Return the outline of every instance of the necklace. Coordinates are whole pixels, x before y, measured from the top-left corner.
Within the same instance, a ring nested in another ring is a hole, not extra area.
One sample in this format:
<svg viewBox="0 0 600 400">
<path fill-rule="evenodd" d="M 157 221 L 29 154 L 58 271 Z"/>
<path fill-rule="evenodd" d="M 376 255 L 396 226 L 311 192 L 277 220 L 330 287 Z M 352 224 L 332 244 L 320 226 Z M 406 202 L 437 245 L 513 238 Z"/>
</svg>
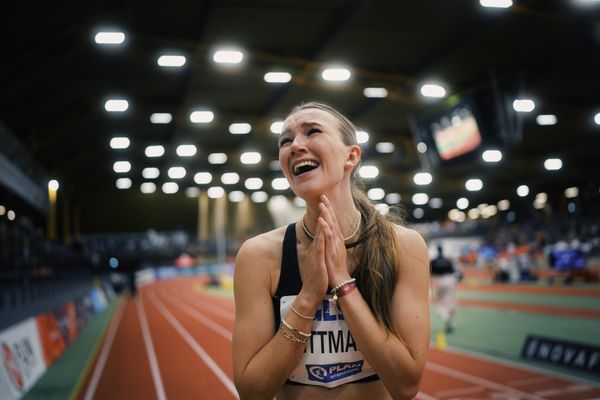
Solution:
<svg viewBox="0 0 600 400">
<path fill-rule="evenodd" d="M 353 231 L 349 236 L 345 237 L 344 238 L 344 242 L 346 242 L 357 234 L 360 228 L 361 222 L 361 216 L 360 211 L 357 210 L 356 215 L 357 220 L 356 225 Z M 309 240 L 312 241 L 314 240 L 314 236 L 308 229 L 305 223 L 305 216 L 303 216 L 302 221 L 302 227 L 303 231 Z"/>
</svg>

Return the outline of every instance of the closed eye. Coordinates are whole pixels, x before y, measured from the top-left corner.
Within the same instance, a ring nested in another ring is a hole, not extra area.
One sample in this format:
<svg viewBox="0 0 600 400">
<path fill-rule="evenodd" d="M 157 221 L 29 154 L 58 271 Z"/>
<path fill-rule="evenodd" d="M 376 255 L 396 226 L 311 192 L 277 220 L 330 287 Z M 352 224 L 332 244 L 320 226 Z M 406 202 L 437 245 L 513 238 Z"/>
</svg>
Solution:
<svg viewBox="0 0 600 400">
<path fill-rule="evenodd" d="M 310 136 L 315 133 L 319 133 L 320 131 L 320 129 L 316 128 L 312 128 L 308 130 L 306 134 L 308 136 Z"/>
</svg>

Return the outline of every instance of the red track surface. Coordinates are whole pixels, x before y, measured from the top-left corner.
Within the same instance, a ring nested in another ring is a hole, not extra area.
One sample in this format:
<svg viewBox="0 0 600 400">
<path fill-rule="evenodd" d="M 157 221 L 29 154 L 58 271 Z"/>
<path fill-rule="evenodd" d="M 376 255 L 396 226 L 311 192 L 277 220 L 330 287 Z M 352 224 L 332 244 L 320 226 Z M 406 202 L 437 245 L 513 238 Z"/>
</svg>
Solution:
<svg viewBox="0 0 600 400">
<path fill-rule="evenodd" d="M 234 305 L 232 300 L 200 290 L 200 280 L 196 278 L 181 278 L 149 285 L 141 289 L 139 300 L 125 300 L 116 312 L 101 349 L 77 399 L 237 399 L 232 383 L 231 346 L 231 333 L 233 325 Z M 454 399 L 474 400 L 479 399 L 513 400 L 528 399 L 534 400 L 551 399 L 600 399 L 600 387 L 539 372 L 466 354 L 431 348 L 420 393 L 417 400 Z"/>
</svg>

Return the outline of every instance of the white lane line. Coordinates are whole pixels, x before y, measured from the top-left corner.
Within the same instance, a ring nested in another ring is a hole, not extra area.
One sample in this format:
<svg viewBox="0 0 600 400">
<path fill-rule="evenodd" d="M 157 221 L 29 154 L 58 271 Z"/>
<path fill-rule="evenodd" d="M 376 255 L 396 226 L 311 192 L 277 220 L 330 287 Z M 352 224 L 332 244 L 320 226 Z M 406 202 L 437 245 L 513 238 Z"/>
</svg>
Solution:
<svg viewBox="0 0 600 400">
<path fill-rule="evenodd" d="M 190 300 L 194 307 L 197 306 L 206 309 L 210 311 L 214 314 L 218 315 L 230 321 L 234 321 L 235 317 L 235 313 L 226 308 L 216 304 L 212 300 L 212 299 L 205 302 L 200 302 L 197 300 L 205 300 L 210 299 L 210 296 L 199 295 L 186 292 L 175 292 L 176 295 L 182 294 Z"/>
<path fill-rule="evenodd" d="M 502 391 L 521 396 L 523 399 L 538 400 L 547 400 L 543 397 L 537 396 L 537 395 L 524 392 L 517 389 L 482 378 L 466 373 L 462 372 L 431 362 L 426 362 L 426 369 L 427 369 L 466 381 L 489 389 Z"/>
<path fill-rule="evenodd" d="M 218 365 L 183 326 L 159 300 L 158 300 L 154 294 L 149 294 L 150 301 L 156 306 L 159 311 L 176 330 L 180 335 L 194 351 L 205 363 L 236 399 L 240 399 L 234 384 Z"/>
<path fill-rule="evenodd" d="M 152 339 L 145 311 L 142 300 L 136 299 L 136 304 L 139 320 L 148 357 L 151 368 L 152 375 L 158 400 L 166 400 L 166 396 L 156 355 L 153 345 Z"/>
<path fill-rule="evenodd" d="M 436 392 L 435 395 L 440 397 L 444 397 L 453 396 L 451 397 L 462 395 L 476 393 L 481 392 L 486 390 L 486 389 L 480 386 L 472 386 L 470 387 L 454 389 L 450 389 Z"/>
<path fill-rule="evenodd" d="M 192 307 L 182 301 L 177 299 L 174 297 L 168 300 L 174 303 L 187 314 L 191 316 L 192 318 L 206 326 L 226 339 L 230 341 L 232 340 L 232 332 L 208 318 Z M 160 300 L 165 301 L 164 297 Z"/>
<path fill-rule="evenodd" d="M 417 396 L 413 399 L 416 400 L 439 400 L 438 398 L 428 395 L 422 392 L 418 392 Z"/>
<path fill-rule="evenodd" d="M 92 400 L 94 396 L 111 348 L 125 307 L 123 299 L 121 300 L 116 313 L 112 321 L 104 342 L 100 355 L 96 364 L 84 397 L 84 400 Z"/>
</svg>

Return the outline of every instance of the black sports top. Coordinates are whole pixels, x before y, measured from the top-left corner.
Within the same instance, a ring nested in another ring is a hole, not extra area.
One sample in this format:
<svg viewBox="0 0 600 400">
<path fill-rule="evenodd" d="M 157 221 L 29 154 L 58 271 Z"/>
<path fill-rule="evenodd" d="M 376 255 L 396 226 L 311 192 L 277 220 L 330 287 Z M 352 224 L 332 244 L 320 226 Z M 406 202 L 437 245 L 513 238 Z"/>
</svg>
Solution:
<svg viewBox="0 0 600 400">
<path fill-rule="evenodd" d="M 347 383 L 360 383 L 380 380 L 368 364 L 358 349 L 346 325 L 340 310 L 325 299 L 315 314 L 316 319 L 313 324 L 311 341 L 305 349 L 305 356 L 300 362 L 286 383 L 291 384 L 300 384 L 333 387 Z M 282 247 L 282 256 L 280 277 L 277 289 L 272 299 L 276 332 L 281 322 L 281 311 L 287 312 L 296 295 L 300 292 L 302 285 L 298 262 L 295 223 L 287 226 Z"/>
</svg>

